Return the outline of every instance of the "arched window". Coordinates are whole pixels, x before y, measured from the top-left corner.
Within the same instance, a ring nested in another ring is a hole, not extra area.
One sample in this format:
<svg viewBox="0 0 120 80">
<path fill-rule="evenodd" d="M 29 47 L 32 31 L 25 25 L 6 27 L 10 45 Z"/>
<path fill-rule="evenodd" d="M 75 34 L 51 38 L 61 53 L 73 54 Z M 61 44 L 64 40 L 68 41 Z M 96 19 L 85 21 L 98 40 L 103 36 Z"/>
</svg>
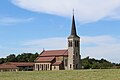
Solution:
<svg viewBox="0 0 120 80">
<path fill-rule="evenodd" d="M 54 66 L 54 69 L 56 69 L 56 66 Z"/>
<path fill-rule="evenodd" d="M 77 52 L 76 55 L 77 57 Z"/>
<path fill-rule="evenodd" d="M 78 64 L 76 64 L 76 69 L 78 69 Z"/>
<path fill-rule="evenodd" d="M 65 66 L 67 66 L 67 64 L 68 60 L 66 58 L 65 60 Z"/>
<path fill-rule="evenodd" d="M 72 41 L 68 41 L 68 46 L 71 47 L 72 47 Z"/>
<path fill-rule="evenodd" d="M 46 63 L 46 70 L 48 69 L 47 66 L 48 67 Z"/>
<path fill-rule="evenodd" d="M 79 41 L 76 40 L 75 43 L 75 47 L 79 47 Z"/>
<path fill-rule="evenodd" d="M 72 64 L 70 64 L 70 68 L 72 68 Z"/>
<path fill-rule="evenodd" d="M 44 68 L 42 63 L 42 67 L 41 67 L 43 71 L 44 69 L 42 68 Z"/>
<path fill-rule="evenodd" d="M 79 47 L 79 41 L 77 41 L 77 47 Z"/>
<path fill-rule="evenodd" d="M 39 64 L 37 65 L 38 67 L 38 72 L 40 69 Z"/>
<path fill-rule="evenodd" d="M 77 41 L 75 41 L 75 47 L 77 47 Z"/>
</svg>

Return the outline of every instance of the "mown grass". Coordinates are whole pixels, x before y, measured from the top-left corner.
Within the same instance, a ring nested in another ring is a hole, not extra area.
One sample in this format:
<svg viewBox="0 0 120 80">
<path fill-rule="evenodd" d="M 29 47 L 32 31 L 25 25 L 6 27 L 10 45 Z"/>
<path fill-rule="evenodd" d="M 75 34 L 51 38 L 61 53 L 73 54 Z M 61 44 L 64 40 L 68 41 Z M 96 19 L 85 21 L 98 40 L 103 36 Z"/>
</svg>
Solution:
<svg viewBox="0 0 120 80">
<path fill-rule="evenodd" d="M 24 71 L 18 72 L 0 72 L 0 80 L 120 80 L 120 69 L 97 69 L 95 70 L 69 70 L 63 71 L 65 70 L 61 71 L 37 71 L 23 72 Z"/>
</svg>

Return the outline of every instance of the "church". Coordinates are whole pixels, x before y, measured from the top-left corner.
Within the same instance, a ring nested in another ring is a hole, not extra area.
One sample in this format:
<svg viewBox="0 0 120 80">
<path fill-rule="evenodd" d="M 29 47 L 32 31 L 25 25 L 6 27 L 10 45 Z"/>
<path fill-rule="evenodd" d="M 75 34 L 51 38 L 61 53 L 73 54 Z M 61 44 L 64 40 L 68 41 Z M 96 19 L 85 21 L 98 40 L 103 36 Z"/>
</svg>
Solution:
<svg viewBox="0 0 120 80">
<path fill-rule="evenodd" d="M 62 50 L 43 50 L 35 60 L 35 68 L 33 68 L 37 71 L 44 70 L 76 70 L 81 68 L 81 62 L 80 47 L 80 38 L 77 34 L 75 23 L 74 15 L 73 13 L 72 21 L 71 32 L 70 36 L 66 39 L 68 39 L 68 49 Z"/>
</svg>

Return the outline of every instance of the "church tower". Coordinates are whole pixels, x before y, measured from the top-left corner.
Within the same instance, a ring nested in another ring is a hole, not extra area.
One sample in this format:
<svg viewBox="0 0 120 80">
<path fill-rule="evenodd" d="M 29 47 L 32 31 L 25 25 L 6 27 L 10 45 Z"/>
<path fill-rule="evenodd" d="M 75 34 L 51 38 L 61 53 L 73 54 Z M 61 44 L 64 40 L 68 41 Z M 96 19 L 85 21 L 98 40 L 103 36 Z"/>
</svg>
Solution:
<svg viewBox="0 0 120 80">
<path fill-rule="evenodd" d="M 75 23 L 74 14 L 73 15 L 72 20 L 72 24 L 71 33 L 69 37 L 68 38 L 68 70 L 80 69 L 81 67 L 81 61 L 80 48 L 80 37 L 77 35 Z"/>
</svg>

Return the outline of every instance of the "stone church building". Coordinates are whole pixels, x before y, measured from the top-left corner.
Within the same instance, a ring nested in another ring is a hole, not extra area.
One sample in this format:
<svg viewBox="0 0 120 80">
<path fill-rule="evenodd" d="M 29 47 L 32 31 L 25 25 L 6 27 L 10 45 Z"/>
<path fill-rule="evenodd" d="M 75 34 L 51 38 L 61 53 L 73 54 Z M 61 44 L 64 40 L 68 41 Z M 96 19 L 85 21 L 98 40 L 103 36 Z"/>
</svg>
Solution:
<svg viewBox="0 0 120 80">
<path fill-rule="evenodd" d="M 68 40 L 68 49 L 64 50 L 44 50 L 40 53 L 39 57 L 36 58 L 35 63 L 35 69 L 36 71 L 45 70 L 73 70 L 80 69 L 81 67 L 81 62 L 80 47 L 80 37 L 77 35 L 75 23 L 74 15 L 73 13 L 72 22 L 71 33 L 69 37 L 67 38 Z"/>
</svg>

